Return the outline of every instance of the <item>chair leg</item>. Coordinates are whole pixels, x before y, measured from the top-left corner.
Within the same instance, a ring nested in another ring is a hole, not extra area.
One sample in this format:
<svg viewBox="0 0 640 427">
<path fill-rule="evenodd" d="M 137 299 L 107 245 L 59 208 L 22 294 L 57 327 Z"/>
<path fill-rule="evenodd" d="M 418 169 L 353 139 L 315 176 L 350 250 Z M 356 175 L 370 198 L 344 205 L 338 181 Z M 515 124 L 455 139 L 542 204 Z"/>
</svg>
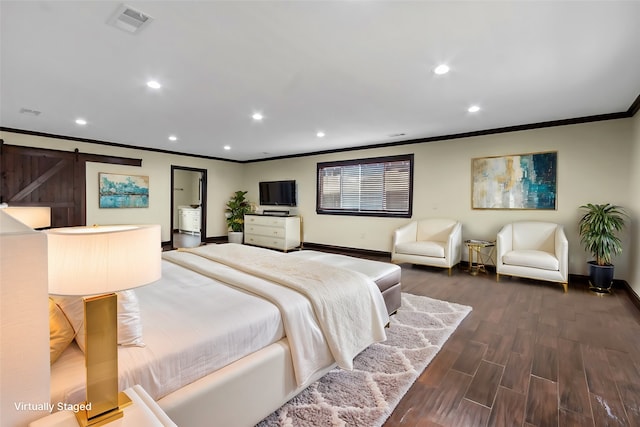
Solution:
<svg viewBox="0 0 640 427">
<path fill-rule="evenodd" d="M 564 293 L 568 293 L 568 283 L 561 283 L 562 287 L 563 285 Z"/>
</svg>

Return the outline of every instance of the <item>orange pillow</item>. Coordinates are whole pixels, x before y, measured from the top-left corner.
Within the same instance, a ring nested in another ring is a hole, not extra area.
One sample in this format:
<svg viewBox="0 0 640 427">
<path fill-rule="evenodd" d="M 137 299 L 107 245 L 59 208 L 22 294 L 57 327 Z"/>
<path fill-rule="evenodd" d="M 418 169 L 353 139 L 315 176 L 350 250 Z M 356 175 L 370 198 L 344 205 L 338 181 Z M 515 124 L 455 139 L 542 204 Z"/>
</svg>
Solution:
<svg viewBox="0 0 640 427">
<path fill-rule="evenodd" d="M 50 336 L 50 364 L 54 363 L 73 340 L 76 334 L 71 324 L 59 306 L 49 297 L 49 314 Z"/>
</svg>

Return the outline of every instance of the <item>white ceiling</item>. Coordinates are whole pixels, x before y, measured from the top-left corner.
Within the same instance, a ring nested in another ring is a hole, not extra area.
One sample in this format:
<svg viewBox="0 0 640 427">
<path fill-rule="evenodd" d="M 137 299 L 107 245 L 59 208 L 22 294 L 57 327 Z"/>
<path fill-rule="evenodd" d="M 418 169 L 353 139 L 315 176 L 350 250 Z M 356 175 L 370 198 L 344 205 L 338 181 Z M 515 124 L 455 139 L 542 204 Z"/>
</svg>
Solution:
<svg viewBox="0 0 640 427">
<path fill-rule="evenodd" d="M 128 5 L 152 17 L 153 21 L 135 36 L 106 24 L 121 2 L 105 1 L 0 1 L 1 31 L 0 126 L 4 127 L 241 161 L 393 142 L 610 113 L 626 112 L 640 93 L 640 1 L 516 1 L 283 1 L 130 1 Z M 452 70 L 444 76 L 434 75 L 433 68 L 444 61 Z M 145 86 L 151 78 L 164 85 L 157 91 Z M 265 114 L 263 122 L 254 122 L 251 117 L 256 110 Z M 466 112 L 472 103 L 482 107 L 476 114 Z M 80 116 L 89 123 L 82 127 L 73 123 Z M 40 111 L 39 115 L 20 113 L 22 108 Z M 179 138 L 177 142 L 167 140 L 171 133 Z M 320 130 L 327 134 L 323 139 L 315 136 Z"/>
</svg>

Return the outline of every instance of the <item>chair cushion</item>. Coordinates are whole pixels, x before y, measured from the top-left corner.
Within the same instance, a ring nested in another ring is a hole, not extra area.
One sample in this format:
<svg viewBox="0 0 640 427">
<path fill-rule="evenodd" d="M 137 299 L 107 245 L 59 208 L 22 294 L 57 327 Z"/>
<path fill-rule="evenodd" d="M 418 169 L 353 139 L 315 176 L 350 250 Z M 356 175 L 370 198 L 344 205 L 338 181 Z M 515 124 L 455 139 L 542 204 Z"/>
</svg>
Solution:
<svg viewBox="0 0 640 427">
<path fill-rule="evenodd" d="M 396 253 L 400 253 L 410 255 L 414 255 L 430 257 L 443 258 L 445 257 L 445 242 L 421 241 L 419 242 L 410 242 L 398 244 L 395 249 Z"/>
<path fill-rule="evenodd" d="M 503 263 L 509 265 L 535 268 L 553 271 L 559 271 L 559 261 L 554 255 L 547 252 L 535 250 L 513 250 L 515 251 L 510 251 L 505 254 L 502 259 Z"/>
<path fill-rule="evenodd" d="M 558 225 L 554 223 L 533 221 L 513 222 L 513 250 L 533 250 L 544 251 L 550 253 L 554 253 L 555 249 L 555 235 Z"/>
<path fill-rule="evenodd" d="M 447 241 L 453 228 L 457 224 L 456 220 L 441 218 L 431 219 L 426 219 L 418 221 L 416 239 L 416 241 L 433 241 L 440 242 Z"/>
</svg>

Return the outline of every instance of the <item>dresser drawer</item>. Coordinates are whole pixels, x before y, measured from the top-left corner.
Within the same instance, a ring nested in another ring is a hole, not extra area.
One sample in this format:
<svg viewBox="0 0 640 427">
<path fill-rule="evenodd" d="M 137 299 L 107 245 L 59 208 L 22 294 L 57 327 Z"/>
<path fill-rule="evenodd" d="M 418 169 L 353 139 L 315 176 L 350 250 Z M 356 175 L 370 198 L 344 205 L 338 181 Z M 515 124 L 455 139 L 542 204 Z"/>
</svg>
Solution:
<svg viewBox="0 0 640 427">
<path fill-rule="evenodd" d="M 248 224 L 250 225 L 245 225 L 245 233 L 252 235 L 252 234 L 264 236 L 272 237 L 285 238 L 285 229 L 282 227 L 278 228 L 271 226 L 265 226 L 253 224 Z"/>
<path fill-rule="evenodd" d="M 271 237 L 258 235 L 247 234 L 245 237 L 245 243 L 247 244 L 278 249 L 285 250 L 285 241 L 283 238 Z"/>
<path fill-rule="evenodd" d="M 287 218 L 282 217 L 266 216 L 259 216 L 247 215 L 245 222 L 248 224 L 252 224 L 257 225 L 279 227 L 284 227 Z"/>
</svg>

